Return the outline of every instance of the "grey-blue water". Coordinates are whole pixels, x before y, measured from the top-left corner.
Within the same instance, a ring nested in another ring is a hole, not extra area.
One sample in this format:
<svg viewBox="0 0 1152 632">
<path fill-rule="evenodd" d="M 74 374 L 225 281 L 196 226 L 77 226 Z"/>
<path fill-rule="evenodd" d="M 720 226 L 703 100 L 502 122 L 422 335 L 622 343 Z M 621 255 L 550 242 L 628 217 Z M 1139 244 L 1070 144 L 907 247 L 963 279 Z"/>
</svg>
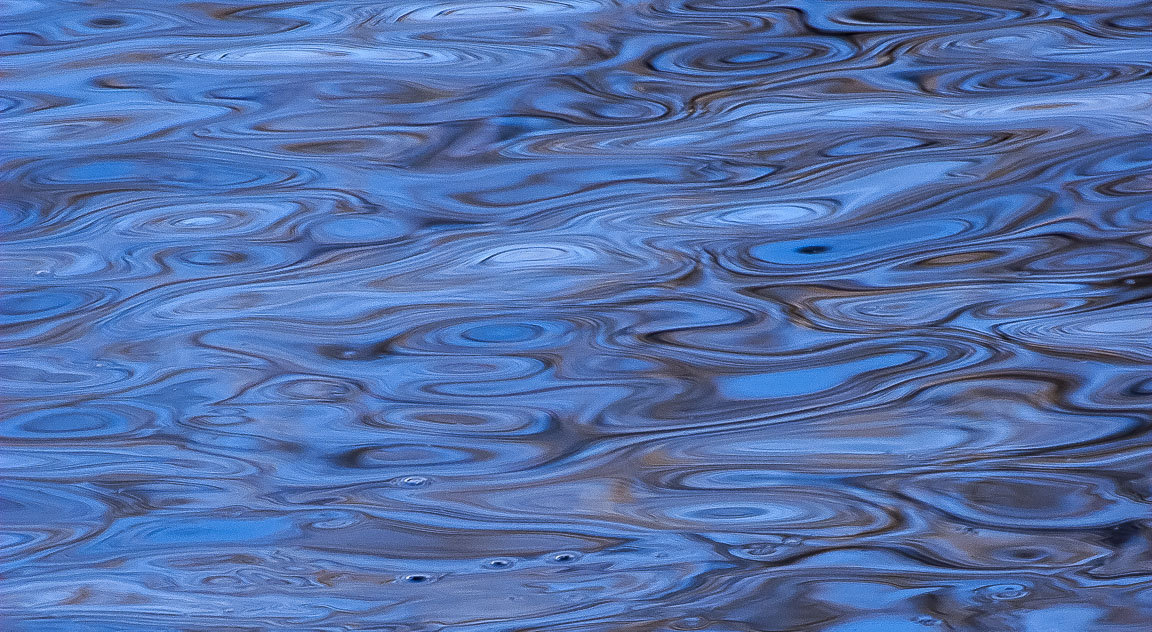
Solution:
<svg viewBox="0 0 1152 632">
<path fill-rule="evenodd" d="M 349 0 L 311 1 L 9 0 L 0 5 L 0 320 L 0 441 L 0 628 L 6 632 L 330 631 L 459 632 L 1150 632 L 1152 610 L 1152 3 L 1123 0 Z"/>
</svg>

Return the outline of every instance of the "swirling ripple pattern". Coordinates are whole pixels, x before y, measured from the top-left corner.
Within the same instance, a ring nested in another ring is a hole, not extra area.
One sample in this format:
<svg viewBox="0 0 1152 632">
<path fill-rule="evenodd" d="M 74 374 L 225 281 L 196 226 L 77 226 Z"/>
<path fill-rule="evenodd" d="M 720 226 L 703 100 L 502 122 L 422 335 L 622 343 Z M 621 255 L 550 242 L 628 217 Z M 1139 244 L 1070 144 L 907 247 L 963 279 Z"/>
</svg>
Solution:
<svg viewBox="0 0 1152 632">
<path fill-rule="evenodd" d="M 0 278 L 0 474 L 0 629 L 12 632 L 322 631 L 461 632 L 1149 632 L 1152 621 L 1152 2 L 1133 0 L 11 0 L 0 5 Z"/>
</svg>

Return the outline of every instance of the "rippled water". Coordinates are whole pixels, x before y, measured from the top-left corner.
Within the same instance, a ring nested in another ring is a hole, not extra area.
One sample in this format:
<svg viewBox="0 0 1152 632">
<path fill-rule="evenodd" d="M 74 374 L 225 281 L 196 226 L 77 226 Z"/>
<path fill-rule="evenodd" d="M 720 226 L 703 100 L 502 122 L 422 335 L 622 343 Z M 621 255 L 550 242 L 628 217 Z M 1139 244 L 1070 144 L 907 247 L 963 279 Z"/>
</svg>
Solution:
<svg viewBox="0 0 1152 632">
<path fill-rule="evenodd" d="M 3 274 L 2 628 L 13 632 L 219 630 L 875 632 L 1146 632 L 1152 628 L 1152 373 L 1152 81 L 1152 4 L 1125 0 L 560 0 L 232 2 L 13 0 L 0 6 Z"/>
</svg>

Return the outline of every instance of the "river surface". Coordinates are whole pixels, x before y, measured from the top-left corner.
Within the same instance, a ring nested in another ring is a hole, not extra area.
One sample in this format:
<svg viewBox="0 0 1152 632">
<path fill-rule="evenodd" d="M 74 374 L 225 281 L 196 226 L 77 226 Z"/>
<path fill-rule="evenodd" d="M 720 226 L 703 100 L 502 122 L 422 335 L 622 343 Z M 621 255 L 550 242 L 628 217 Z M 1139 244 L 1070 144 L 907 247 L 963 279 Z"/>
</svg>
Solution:
<svg viewBox="0 0 1152 632">
<path fill-rule="evenodd" d="M 243 2 L 9 0 L 0 5 L 2 420 L 0 424 L 0 628 L 12 632 L 322 631 L 465 632 L 1149 632 L 1152 622 L 1152 4 L 1127 0 L 486 0 Z"/>
</svg>

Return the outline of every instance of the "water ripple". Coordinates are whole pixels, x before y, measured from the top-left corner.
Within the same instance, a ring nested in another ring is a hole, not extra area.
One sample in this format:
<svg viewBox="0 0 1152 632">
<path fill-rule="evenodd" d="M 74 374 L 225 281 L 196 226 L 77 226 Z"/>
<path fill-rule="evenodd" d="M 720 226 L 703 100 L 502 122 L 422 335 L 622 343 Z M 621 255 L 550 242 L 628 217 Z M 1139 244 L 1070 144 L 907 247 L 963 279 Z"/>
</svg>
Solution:
<svg viewBox="0 0 1152 632">
<path fill-rule="evenodd" d="M 0 444 L 1 629 L 19 632 L 226 630 L 556 631 L 1023 632 L 1146 632 L 1152 612 L 1149 446 L 1152 349 L 1150 6 L 1142 0 L 559 0 L 108 3 L 16 0 L 0 7 L 0 132 L 8 149 L 0 160 Z"/>
</svg>

